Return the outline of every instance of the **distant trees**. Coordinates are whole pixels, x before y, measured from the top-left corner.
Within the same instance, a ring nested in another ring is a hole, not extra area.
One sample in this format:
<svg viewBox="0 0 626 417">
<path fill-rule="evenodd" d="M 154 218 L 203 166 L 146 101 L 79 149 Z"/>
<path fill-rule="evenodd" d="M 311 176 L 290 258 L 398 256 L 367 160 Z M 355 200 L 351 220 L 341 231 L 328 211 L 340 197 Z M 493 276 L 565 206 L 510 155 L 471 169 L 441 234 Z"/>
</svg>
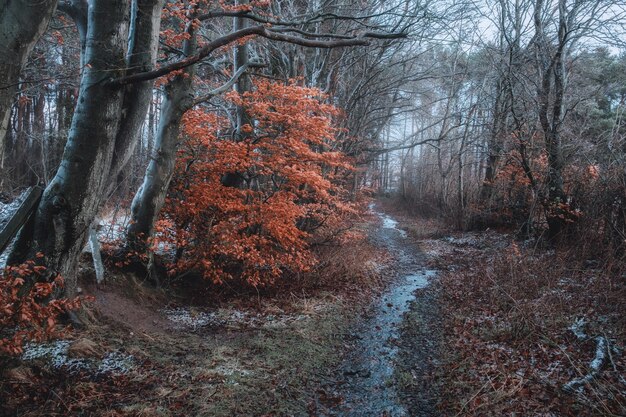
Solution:
<svg viewBox="0 0 626 417">
<path fill-rule="evenodd" d="M 57 0 L 45 0 L 38 2 L 2 0 L 0 4 L 0 132 L 0 170 L 2 170 L 5 150 L 5 139 L 9 122 L 11 108 L 15 94 L 18 89 L 21 72 L 26 60 L 39 38 L 47 28 L 48 23 L 56 8 Z"/>
<path fill-rule="evenodd" d="M 626 9 L 622 3 L 605 1 L 525 0 L 513 2 L 493 1 L 488 4 L 496 13 L 478 12 L 481 21 L 489 20 L 494 42 L 476 43 L 456 54 L 468 63 L 463 72 L 441 70 L 430 85 L 459 83 L 458 93 L 434 89 L 428 99 L 421 102 L 422 109 L 438 118 L 427 131 L 424 144 L 414 152 L 397 158 L 402 161 L 402 191 L 415 205 L 430 203 L 431 210 L 452 214 L 459 224 L 497 224 L 503 222 L 519 227 L 526 232 L 547 229 L 549 238 L 556 238 L 566 232 L 567 226 L 579 222 L 593 204 L 581 197 L 582 188 L 589 187 L 582 193 L 588 195 L 590 188 L 599 186 L 593 176 L 614 171 L 616 162 L 602 166 L 601 162 L 609 154 L 591 133 L 590 126 L 599 127 L 602 112 L 589 105 L 589 99 L 608 86 L 602 77 L 588 72 L 595 66 L 614 66 L 621 59 L 593 49 L 594 39 L 609 40 L 608 34 L 613 30 L 613 44 L 620 45 L 617 33 Z M 600 137 L 623 137 L 610 122 L 593 132 Z M 611 100 L 614 111 L 622 107 L 618 100 Z M 451 181 L 458 197 L 452 200 Z M 608 203 L 603 210 L 615 212 Z M 613 176 L 614 186 L 622 181 Z M 466 31 L 472 27 L 465 21 Z M 596 64 L 590 56 L 598 57 Z M 454 170 L 458 175 L 450 177 Z"/>
</svg>

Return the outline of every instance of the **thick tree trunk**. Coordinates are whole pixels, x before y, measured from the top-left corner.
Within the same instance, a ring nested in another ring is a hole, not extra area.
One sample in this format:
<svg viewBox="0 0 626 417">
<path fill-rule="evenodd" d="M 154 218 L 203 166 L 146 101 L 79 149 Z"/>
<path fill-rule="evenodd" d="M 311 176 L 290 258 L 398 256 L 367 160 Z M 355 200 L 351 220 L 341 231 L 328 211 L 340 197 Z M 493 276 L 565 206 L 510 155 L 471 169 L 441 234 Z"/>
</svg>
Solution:
<svg viewBox="0 0 626 417">
<path fill-rule="evenodd" d="M 0 0 L 0 170 L 3 166 L 4 146 L 12 103 L 18 86 L 19 78 L 22 68 L 27 58 L 38 39 L 45 30 L 57 4 L 57 0 L 44 0 L 35 2 L 31 1 Z"/>
<path fill-rule="evenodd" d="M 139 134 L 146 117 L 147 112 L 151 102 L 153 85 L 153 81 L 146 81 L 128 85 L 125 90 L 124 103 L 122 112 L 124 116 L 116 138 L 115 149 L 111 171 L 115 176 L 125 167 L 133 153 L 139 140 Z M 135 22 L 131 25 L 132 31 L 132 42 L 133 48 L 127 57 L 127 62 L 130 69 L 127 73 L 128 75 L 150 71 L 155 67 L 159 37 L 161 13 L 165 0 L 137 0 L 136 12 L 134 16 Z"/>
<path fill-rule="evenodd" d="M 123 92 L 121 88 L 109 88 L 106 82 L 110 79 L 123 75 L 125 66 L 124 62 L 128 31 L 128 11 L 127 2 L 123 0 L 93 1 L 89 11 L 89 26 L 85 54 L 86 67 L 83 74 L 77 107 L 73 118 L 68 141 L 61 164 L 55 176 L 45 191 L 36 213 L 31 222 L 22 231 L 9 262 L 17 263 L 33 257 L 38 252 L 45 254 L 44 263 L 51 270 L 62 274 L 66 280 L 68 295 L 73 295 L 75 288 L 75 273 L 79 257 L 87 238 L 89 229 L 100 206 L 101 197 L 109 181 L 108 173 L 112 158 L 115 139 L 122 115 Z"/>
<path fill-rule="evenodd" d="M 67 295 L 73 295 L 76 287 L 76 270 L 79 257 L 88 237 L 89 230 L 102 203 L 110 189 L 111 180 L 123 166 L 137 137 L 137 131 L 141 125 L 137 120 L 143 120 L 148 104 L 135 102 L 146 98 L 142 89 L 151 90 L 151 83 L 122 87 L 110 86 L 109 81 L 127 74 L 126 68 L 128 63 L 141 62 L 142 67 L 134 70 L 150 69 L 156 54 L 162 0 L 138 0 L 138 14 L 144 21 L 136 25 L 135 54 L 126 57 L 129 29 L 129 6 L 127 0 L 95 0 L 90 3 L 84 61 L 86 65 L 82 77 L 79 98 L 62 161 L 58 171 L 45 191 L 35 215 L 22 231 L 9 261 L 13 264 L 32 258 L 39 252 L 44 253 L 43 263 L 53 272 L 61 273 L 65 278 Z"/>
</svg>

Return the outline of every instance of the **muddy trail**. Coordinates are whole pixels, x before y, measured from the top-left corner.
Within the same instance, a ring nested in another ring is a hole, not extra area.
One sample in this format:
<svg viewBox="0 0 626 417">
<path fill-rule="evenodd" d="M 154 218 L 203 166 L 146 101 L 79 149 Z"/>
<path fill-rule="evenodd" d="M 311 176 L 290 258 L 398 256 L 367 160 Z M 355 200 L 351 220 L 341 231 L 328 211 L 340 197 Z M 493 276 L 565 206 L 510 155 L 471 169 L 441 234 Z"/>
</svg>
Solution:
<svg viewBox="0 0 626 417">
<path fill-rule="evenodd" d="M 426 268 L 426 257 L 392 217 L 380 211 L 377 206 L 371 204 L 370 209 L 380 220 L 381 225 L 373 230 L 370 239 L 378 247 L 390 253 L 393 259 L 390 266 L 393 277 L 389 285 L 375 301 L 361 323 L 351 332 L 351 348 L 339 370 L 339 380 L 332 389 L 333 397 L 341 400 L 333 407 L 327 407 L 321 416 L 433 416 L 434 405 L 428 394 L 410 393 L 408 400 L 406 390 L 400 385 L 399 376 L 402 370 L 419 367 L 422 360 L 416 356 L 432 357 L 436 352 L 429 352 L 436 347 L 428 339 L 428 332 L 417 332 L 417 340 L 405 341 L 407 326 L 407 314 L 426 311 L 428 317 L 435 309 L 433 298 L 423 292 L 437 272 Z M 418 374 L 413 372 L 413 379 Z"/>
</svg>

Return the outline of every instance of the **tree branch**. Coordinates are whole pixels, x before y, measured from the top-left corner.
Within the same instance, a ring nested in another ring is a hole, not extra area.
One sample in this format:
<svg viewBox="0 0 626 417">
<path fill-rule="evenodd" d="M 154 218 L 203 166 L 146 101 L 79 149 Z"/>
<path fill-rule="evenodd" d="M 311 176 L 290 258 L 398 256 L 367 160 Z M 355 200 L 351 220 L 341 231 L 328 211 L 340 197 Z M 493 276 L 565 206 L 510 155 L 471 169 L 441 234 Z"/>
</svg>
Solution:
<svg viewBox="0 0 626 417">
<path fill-rule="evenodd" d="M 57 6 L 57 10 L 69 16 L 74 22 L 78 30 L 81 46 L 81 68 L 82 66 L 82 55 L 83 55 L 86 43 L 86 38 L 88 26 L 87 16 L 88 10 L 88 4 L 86 0 L 67 0 L 65 1 L 60 1 Z"/>
<path fill-rule="evenodd" d="M 291 27 L 323 22 L 329 20 L 348 20 L 358 22 L 363 26 L 370 28 L 375 28 L 375 26 L 367 24 L 363 22 L 375 18 L 387 15 L 394 15 L 398 16 L 399 14 L 390 12 L 389 10 L 373 14 L 362 16 L 341 15 L 333 13 L 320 13 L 307 17 L 296 18 L 293 20 L 286 20 L 274 19 L 256 14 L 248 10 L 214 10 L 198 16 L 197 19 L 201 21 L 222 17 L 242 17 L 263 24 L 269 24 L 273 26 L 291 26 Z"/>
<path fill-rule="evenodd" d="M 368 39 L 394 39 L 407 37 L 404 33 L 392 34 L 367 32 L 360 35 L 345 39 L 322 40 L 305 38 L 276 32 L 271 29 L 264 26 L 253 26 L 236 31 L 208 43 L 198 50 L 198 52 L 182 60 L 164 66 L 156 70 L 126 76 L 109 81 L 109 85 L 114 86 L 120 86 L 132 83 L 154 79 L 195 64 L 208 56 L 217 49 L 230 44 L 242 38 L 249 36 L 259 36 L 271 40 L 295 44 L 307 47 L 320 48 L 333 48 L 355 46 L 366 46 L 370 44 Z"/>
<path fill-rule="evenodd" d="M 202 96 L 195 98 L 192 105 L 193 106 L 197 105 L 209 100 L 214 97 L 219 95 L 225 92 L 232 87 L 245 72 L 250 68 L 256 68 L 263 67 L 263 64 L 257 63 L 251 62 L 253 63 L 248 63 L 238 69 L 232 77 L 226 83 L 221 86 L 216 88 L 208 93 Z"/>
</svg>

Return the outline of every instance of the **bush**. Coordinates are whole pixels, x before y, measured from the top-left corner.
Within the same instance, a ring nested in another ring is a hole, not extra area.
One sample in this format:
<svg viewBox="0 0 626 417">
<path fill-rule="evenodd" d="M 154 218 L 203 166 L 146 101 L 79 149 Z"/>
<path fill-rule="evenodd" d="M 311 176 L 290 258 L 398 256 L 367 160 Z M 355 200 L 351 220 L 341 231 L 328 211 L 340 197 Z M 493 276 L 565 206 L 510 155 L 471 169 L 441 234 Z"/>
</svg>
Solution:
<svg viewBox="0 0 626 417">
<path fill-rule="evenodd" d="M 343 184 L 349 184 L 352 167 L 346 155 L 334 150 L 336 130 L 331 123 L 338 110 L 323 102 L 326 98 L 319 90 L 298 86 L 294 83 L 285 85 L 262 81 L 256 84 L 255 89 L 242 95 L 232 94 L 227 99 L 242 107 L 253 123 L 242 126 L 243 138 L 235 142 L 227 122 L 213 113 L 198 109 L 188 112 L 184 121 L 184 145 L 180 148 L 177 166 L 162 215 L 157 227 L 156 247 L 169 248 L 176 253 L 170 273 L 182 273 L 193 270 L 216 283 L 240 277 L 253 285 L 269 283 L 287 269 L 297 272 L 306 271 L 316 262 L 310 248 L 313 239 L 323 241 L 340 237 L 349 227 L 347 219 L 358 212 Z M 235 187 L 223 180 L 228 175 L 239 178 Z"/>
</svg>

